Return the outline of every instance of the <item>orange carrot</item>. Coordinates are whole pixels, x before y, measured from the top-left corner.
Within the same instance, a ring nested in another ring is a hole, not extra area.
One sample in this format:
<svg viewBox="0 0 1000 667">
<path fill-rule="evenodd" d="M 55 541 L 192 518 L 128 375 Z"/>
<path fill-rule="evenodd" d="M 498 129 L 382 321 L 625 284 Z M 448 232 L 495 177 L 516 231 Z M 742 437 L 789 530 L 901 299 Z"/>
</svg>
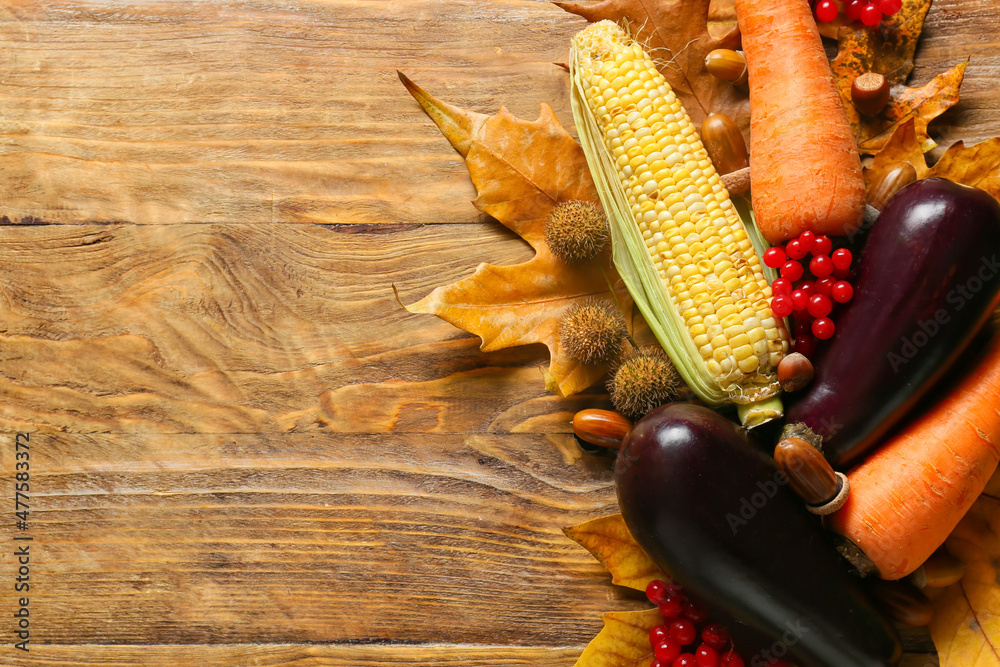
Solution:
<svg viewBox="0 0 1000 667">
<path fill-rule="evenodd" d="M 1000 349 L 999 332 L 993 338 L 972 369 L 929 411 L 892 439 L 871 458 L 849 474 L 850 494 L 843 508 L 827 518 L 829 527 L 853 541 L 877 567 L 880 576 L 885 579 L 898 579 L 912 573 L 942 544 L 983 490 L 1000 461 Z"/>
<path fill-rule="evenodd" d="M 752 201 L 758 227 L 772 245 L 795 236 L 808 229 L 820 234 L 843 235 L 860 229 L 865 203 L 865 191 L 859 154 L 808 0 L 735 0 L 735 6 L 748 70 L 751 116 L 750 168 Z"/>
</svg>

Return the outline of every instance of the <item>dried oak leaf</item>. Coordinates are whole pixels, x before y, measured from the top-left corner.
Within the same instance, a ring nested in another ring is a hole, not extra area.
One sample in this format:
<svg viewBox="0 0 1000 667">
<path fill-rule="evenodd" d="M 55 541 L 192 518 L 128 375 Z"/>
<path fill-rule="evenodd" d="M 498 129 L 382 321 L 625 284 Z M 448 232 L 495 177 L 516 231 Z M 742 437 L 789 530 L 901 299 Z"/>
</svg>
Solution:
<svg viewBox="0 0 1000 667">
<path fill-rule="evenodd" d="M 854 78 L 868 71 L 882 73 L 892 86 L 905 83 L 914 66 L 913 59 L 917 44 L 931 0 L 904 0 L 900 11 L 894 15 L 884 18 L 876 28 L 869 28 L 853 22 L 842 25 L 834 36 L 838 39 L 838 54 L 831 64 L 834 74 L 842 84 L 845 79 L 848 90 Z"/>
<path fill-rule="evenodd" d="M 870 167 L 865 170 L 866 182 L 870 185 L 877 182 L 889 171 L 899 164 L 909 162 L 914 168 L 918 178 L 937 176 L 985 190 L 1000 200 L 1000 136 L 969 146 L 959 141 L 949 147 L 933 167 L 928 167 L 914 127 L 915 122 L 911 119 L 897 127 L 883 149 L 876 154 Z"/>
<path fill-rule="evenodd" d="M 905 83 L 913 68 L 913 56 L 931 0 L 904 0 L 902 8 L 898 13 L 883 20 L 875 30 L 855 24 L 840 26 L 838 33 L 838 52 L 831 65 L 848 117 L 862 153 L 869 155 L 876 153 L 886 144 L 897 126 L 910 118 L 914 118 L 916 132 L 923 150 L 928 151 L 936 145 L 927 134 L 927 124 L 956 103 L 967 63 L 961 63 L 919 88 L 907 88 Z M 856 77 L 868 71 L 884 74 L 892 87 L 890 103 L 882 113 L 873 118 L 860 115 L 851 102 L 851 85 Z"/>
<path fill-rule="evenodd" d="M 863 169 L 866 185 L 869 189 L 877 183 L 889 172 L 899 165 L 908 162 L 914 167 L 918 179 L 926 177 L 928 169 L 924 155 L 916 135 L 913 118 L 897 126 L 887 143 L 875 154 L 870 166 Z"/>
<path fill-rule="evenodd" d="M 612 574 L 612 583 L 643 591 L 651 580 L 657 579 L 664 580 L 668 579 L 667 575 L 649 558 L 630 534 L 620 513 L 592 520 L 563 530 L 566 535 L 586 548 Z"/>
<path fill-rule="evenodd" d="M 713 15 L 711 24 L 714 30 L 709 30 L 710 0 L 603 0 L 593 3 L 559 0 L 554 4 L 591 22 L 603 20 L 626 21 L 634 36 L 649 50 L 652 57 L 661 63 L 660 70 L 680 99 L 697 127 L 710 112 L 724 113 L 732 118 L 746 135 L 749 127 L 749 100 L 745 93 L 709 74 L 704 64 L 705 56 L 716 48 L 739 49 L 740 37 L 734 23 L 724 18 Z"/>
<path fill-rule="evenodd" d="M 892 99 L 882 114 L 884 119 L 865 120 L 865 132 L 859 139 L 859 148 L 863 154 L 872 154 L 881 148 L 889 138 L 897 125 L 912 117 L 921 148 L 925 152 L 937 146 L 936 142 L 929 137 L 927 127 L 930 122 L 959 101 L 959 91 L 968 62 L 966 61 L 939 75 L 920 88 L 897 87 L 892 90 Z"/>
<path fill-rule="evenodd" d="M 1000 537 L 1000 498 L 984 494 L 973 506 L 946 542 L 948 551 L 962 560 L 966 567 L 963 579 L 946 590 L 934 602 L 934 613 L 930 626 L 930 632 L 938 653 L 941 667 L 1000 667 Z"/>
<path fill-rule="evenodd" d="M 611 296 L 607 280 L 593 261 L 570 265 L 554 257 L 544 239 L 544 222 L 557 203 L 577 199 L 601 206 L 581 148 L 559 123 L 549 106 L 542 104 L 538 121 L 521 121 L 502 108 L 494 117 L 463 110 L 433 97 L 400 73 L 401 81 L 464 159 L 478 194 L 472 204 L 514 231 L 535 250 L 535 257 L 524 263 L 506 266 L 481 264 L 472 276 L 438 288 L 419 301 L 406 307 L 410 312 L 433 314 L 481 338 L 484 352 L 542 342 L 550 351 L 550 366 L 545 373 L 546 389 L 567 397 L 592 385 L 606 373 L 607 366 L 578 364 L 567 357 L 559 342 L 559 321 L 569 308 L 592 297 Z M 607 253 L 599 258 L 610 281 L 618 281 Z M 624 288 L 618 295 L 619 303 L 631 308 Z"/>
<path fill-rule="evenodd" d="M 645 667 L 651 664 L 653 659 L 649 638 L 649 631 L 655 626 L 664 623 L 657 608 L 647 610 L 626 612 L 611 612 L 603 614 L 604 628 L 588 645 L 573 667 Z"/>
<path fill-rule="evenodd" d="M 818 32 L 824 37 L 834 40 L 838 39 L 839 32 L 842 27 L 854 25 L 854 21 L 847 18 L 845 9 L 847 4 L 842 0 L 835 0 L 838 8 L 838 13 L 836 17 L 833 21 L 825 22 L 817 22 Z"/>
</svg>

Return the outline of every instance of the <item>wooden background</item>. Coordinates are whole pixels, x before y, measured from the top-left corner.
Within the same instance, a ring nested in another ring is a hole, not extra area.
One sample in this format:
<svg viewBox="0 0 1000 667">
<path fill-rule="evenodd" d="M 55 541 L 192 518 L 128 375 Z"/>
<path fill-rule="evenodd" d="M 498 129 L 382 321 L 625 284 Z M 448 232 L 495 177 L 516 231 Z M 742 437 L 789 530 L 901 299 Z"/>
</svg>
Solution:
<svg viewBox="0 0 1000 667">
<path fill-rule="evenodd" d="M 450 102 L 488 114 L 502 106 L 533 120 L 543 100 L 570 127 L 565 62 L 569 37 L 585 23 L 543 0 L 6 0 L 0 8 L 0 347 L 0 447 L 4 499 L 13 494 L 13 433 L 31 431 L 31 652 L 13 650 L 13 502 L 5 500 L 0 517 L 0 665 L 570 665 L 601 627 L 599 612 L 644 606 L 633 593 L 613 587 L 596 560 L 562 535 L 560 528 L 616 511 L 608 458 L 581 452 L 568 430 L 573 411 L 603 403 L 599 392 L 563 401 L 546 394 L 538 368 L 547 358 L 541 346 L 482 354 L 476 339 L 430 316 L 409 315 L 393 298 L 392 283 L 407 304 L 486 261 L 509 264 L 529 257 L 528 247 L 470 206 L 475 193 L 461 159 L 400 85 L 396 69 Z M 960 106 L 935 124 L 941 144 L 1000 135 L 1000 0 L 934 0 L 911 81 L 919 84 L 971 55 Z M 912 667 L 936 664 L 924 635 L 910 637 Z"/>
</svg>

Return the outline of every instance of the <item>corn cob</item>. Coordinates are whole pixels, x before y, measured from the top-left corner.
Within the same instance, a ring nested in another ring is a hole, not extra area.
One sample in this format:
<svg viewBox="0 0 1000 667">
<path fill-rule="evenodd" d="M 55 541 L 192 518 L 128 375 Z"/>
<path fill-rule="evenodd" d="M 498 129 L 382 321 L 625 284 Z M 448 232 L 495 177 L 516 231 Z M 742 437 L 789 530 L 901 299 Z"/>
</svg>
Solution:
<svg viewBox="0 0 1000 667">
<path fill-rule="evenodd" d="M 643 316 L 689 387 L 710 405 L 736 403 L 741 421 L 749 427 L 782 415 L 776 367 L 789 348 L 789 335 L 783 319 L 775 317 L 770 309 L 771 289 L 751 238 L 713 166 L 685 109 L 645 51 L 612 21 L 600 21 L 574 36 L 571 55 L 572 107 L 578 133 L 608 217 L 612 233 L 614 262 Z"/>
</svg>

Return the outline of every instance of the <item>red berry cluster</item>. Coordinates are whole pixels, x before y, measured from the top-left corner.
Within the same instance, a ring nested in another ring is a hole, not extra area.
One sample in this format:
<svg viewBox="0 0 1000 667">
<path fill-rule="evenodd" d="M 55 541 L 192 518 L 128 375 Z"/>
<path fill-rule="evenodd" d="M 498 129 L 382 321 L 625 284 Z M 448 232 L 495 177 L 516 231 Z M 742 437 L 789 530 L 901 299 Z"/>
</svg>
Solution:
<svg viewBox="0 0 1000 667">
<path fill-rule="evenodd" d="M 851 21 L 861 21 L 865 26 L 872 27 L 878 24 L 884 17 L 893 15 L 900 11 L 902 4 L 902 0 L 845 0 L 845 16 Z M 836 0 L 819 0 L 814 3 L 814 11 L 817 21 L 826 23 L 835 20 L 839 13 L 839 7 Z"/>
<path fill-rule="evenodd" d="M 653 627 L 648 634 L 654 657 L 650 667 L 745 667 L 744 659 L 733 650 L 728 631 L 719 623 L 705 625 L 699 634 L 697 626 L 708 620 L 708 614 L 703 608 L 685 597 L 681 586 L 655 579 L 646 586 L 647 599 L 658 606 L 665 623 Z M 773 667 L 788 667 L 779 664 Z"/>
<path fill-rule="evenodd" d="M 832 241 L 827 237 L 806 230 L 798 237 L 789 241 L 783 246 L 774 246 L 764 252 L 763 261 L 766 266 L 779 270 L 780 276 L 772 282 L 771 310 L 778 317 L 794 316 L 796 324 L 793 350 L 809 357 L 815 349 L 816 339 L 825 340 L 835 333 L 835 325 L 830 316 L 835 303 L 847 303 L 853 296 L 853 288 L 847 280 L 853 258 L 849 249 L 842 248 L 832 252 Z M 804 260 L 809 254 L 808 266 L 809 276 L 805 275 Z"/>
</svg>

